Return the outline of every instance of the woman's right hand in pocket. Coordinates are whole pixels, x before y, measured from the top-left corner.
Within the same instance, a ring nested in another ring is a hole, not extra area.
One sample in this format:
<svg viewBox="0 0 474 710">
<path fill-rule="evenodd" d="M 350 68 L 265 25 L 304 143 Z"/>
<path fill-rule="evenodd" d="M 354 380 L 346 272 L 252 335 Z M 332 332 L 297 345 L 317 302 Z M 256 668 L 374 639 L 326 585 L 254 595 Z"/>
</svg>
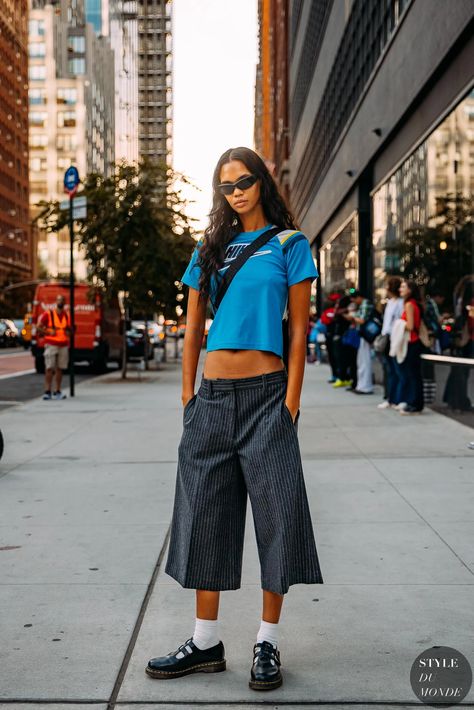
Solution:
<svg viewBox="0 0 474 710">
<path fill-rule="evenodd" d="M 193 393 L 188 396 L 185 397 L 183 394 L 182 399 L 183 409 L 184 409 L 189 401 L 194 397 L 194 393 Z"/>
</svg>

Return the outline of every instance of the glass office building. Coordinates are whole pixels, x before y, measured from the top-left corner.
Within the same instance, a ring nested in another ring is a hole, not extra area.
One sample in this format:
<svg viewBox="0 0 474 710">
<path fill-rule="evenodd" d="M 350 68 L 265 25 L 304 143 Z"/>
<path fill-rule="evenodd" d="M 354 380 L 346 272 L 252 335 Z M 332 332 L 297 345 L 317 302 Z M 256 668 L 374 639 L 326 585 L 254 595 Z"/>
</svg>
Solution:
<svg viewBox="0 0 474 710">
<path fill-rule="evenodd" d="M 474 90 L 470 90 L 439 124 L 413 151 L 393 174 L 373 193 L 373 246 L 374 292 L 377 301 L 382 301 L 385 295 L 386 276 L 397 274 L 416 281 L 426 293 L 439 292 L 444 298 L 443 309 L 459 317 L 473 299 L 474 270 L 472 206 L 474 181 Z"/>
<path fill-rule="evenodd" d="M 102 0 L 85 0 L 86 21 L 92 24 L 97 35 L 98 34 L 102 34 Z"/>
</svg>

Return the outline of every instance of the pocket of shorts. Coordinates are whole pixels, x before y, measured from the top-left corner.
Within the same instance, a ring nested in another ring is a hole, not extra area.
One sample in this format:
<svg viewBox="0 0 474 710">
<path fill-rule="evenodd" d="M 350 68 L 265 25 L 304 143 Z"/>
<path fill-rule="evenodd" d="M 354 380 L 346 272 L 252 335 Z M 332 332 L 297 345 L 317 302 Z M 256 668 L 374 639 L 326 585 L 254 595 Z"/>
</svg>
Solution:
<svg viewBox="0 0 474 710">
<path fill-rule="evenodd" d="M 197 394 L 198 393 L 194 394 L 192 398 L 190 398 L 186 404 L 183 409 L 183 424 L 186 424 L 186 420 L 187 414 L 192 405 L 194 404 L 197 398 Z"/>
</svg>

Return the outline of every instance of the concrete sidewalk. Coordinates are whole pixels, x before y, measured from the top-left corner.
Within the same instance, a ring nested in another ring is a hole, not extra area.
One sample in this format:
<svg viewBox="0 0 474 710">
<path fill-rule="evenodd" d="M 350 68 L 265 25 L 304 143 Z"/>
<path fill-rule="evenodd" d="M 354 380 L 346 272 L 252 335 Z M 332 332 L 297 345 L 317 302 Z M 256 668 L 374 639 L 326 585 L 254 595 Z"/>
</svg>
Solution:
<svg viewBox="0 0 474 710">
<path fill-rule="evenodd" d="M 250 503 L 248 508 L 242 589 L 221 594 L 220 625 L 228 662 L 225 674 L 196 674 L 167 682 L 147 678 L 143 669 L 149 657 L 169 652 L 193 633 L 196 593 L 182 587 L 162 571 L 173 500 L 177 452 L 182 425 L 179 368 L 169 363 L 162 370 L 122 383 L 116 373 L 80 384 L 76 399 L 50 403 L 38 400 L 7 410 L 0 417 L 7 448 L 0 464 L 0 708 L 62 707 L 131 708 L 252 707 L 263 704 L 291 707 L 370 703 L 371 707 L 419 703 L 410 686 L 410 666 L 421 651 L 434 645 L 453 646 L 474 665 L 474 453 L 466 448 L 473 430 L 429 410 L 417 418 L 375 408 L 381 397 L 359 397 L 326 384 L 327 368 L 307 365 L 298 430 L 324 585 L 293 585 L 284 601 L 280 635 L 283 687 L 260 695 L 248 688 L 248 679 L 261 608 L 260 576 Z M 473 688 L 463 702 L 474 702 Z"/>
</svg>

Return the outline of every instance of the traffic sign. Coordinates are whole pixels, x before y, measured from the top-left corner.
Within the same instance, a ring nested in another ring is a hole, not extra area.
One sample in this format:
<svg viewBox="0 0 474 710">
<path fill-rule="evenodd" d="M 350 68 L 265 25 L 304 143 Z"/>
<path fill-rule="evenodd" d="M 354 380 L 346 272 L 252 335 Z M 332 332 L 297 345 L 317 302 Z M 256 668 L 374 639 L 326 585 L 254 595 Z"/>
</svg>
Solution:
<svg viewBox="0 0 474 710">
<path fill-rule="evenodd" d="M 77 190 L 80 180 L 78 171 L 75 166 L 70 166 L 66 171 L 64 175 L 64 185 L 65 191 L 71 196 L 75 194 Z"/>
<path fill-rule="evenodd" d="M 81 219 L 85 219 L 87 216 L 87 200 L 86 196 L 77 196 L 72 199 L 73 215 L 73 220 Z M 71 200 L 67 199 L 60 202 L 60 209 L 66 211 L 64 210 L 69 210 L 69 201 Z"/>
</svg>

